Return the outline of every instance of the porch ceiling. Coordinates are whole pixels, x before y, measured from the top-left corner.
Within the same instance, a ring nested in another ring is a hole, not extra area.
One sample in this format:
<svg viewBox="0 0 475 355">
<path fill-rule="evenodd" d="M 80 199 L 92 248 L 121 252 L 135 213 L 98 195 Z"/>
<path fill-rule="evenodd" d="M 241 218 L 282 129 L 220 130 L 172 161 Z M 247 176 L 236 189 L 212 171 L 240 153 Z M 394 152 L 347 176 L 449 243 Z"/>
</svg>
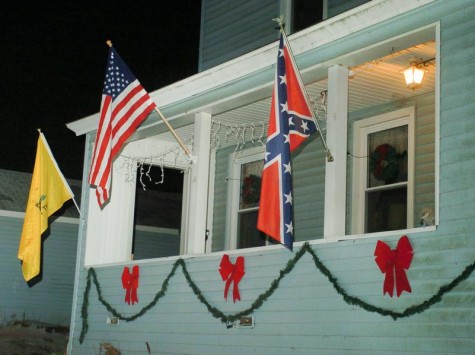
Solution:
<svg viewBox="0 0 475 355">
<path fill-rule="evenodd" d="M 414 61 L 426 61 L 436 57 L 436 47 L 434 41 L 429 41 L 400 51 L 392 53 L 377 60 L 373 60 L 350 68 L 349 83 L 349 112 L 356 112 L 370 108 L 394 102 L 407 100 L 412 97 L 434 91 L 435 87 L 435 60 L 429 62 L 422 86 L 413 90 L 406 86 L 401 71 L 406 68 Z M 236 135 L 245 134 L 237 129 L 233 130 L 232 127 L 241 127 L 248 124 L 247 139 L 251 136 L 250 126 L 255 127 L 254 138 L 262 133 L 262 125 L 267 124 L 270 107 L 270 97 L 213 116 L 214 126 L 213 131 L 219 130 L 220 147 L 237 144 L 239 139 Z M 321 92 L 327 89 L 327 78 L 306 85 L 307 91 L 311 101 L 315 102 L 319 99 Z M 178 129 L 179 135 L 187 139 L 192 135 L 193 129 L 192 125 Z M 156 138 L 173 142 L 173 137 L 168 133 L 163 133 Z"/>
</svg>

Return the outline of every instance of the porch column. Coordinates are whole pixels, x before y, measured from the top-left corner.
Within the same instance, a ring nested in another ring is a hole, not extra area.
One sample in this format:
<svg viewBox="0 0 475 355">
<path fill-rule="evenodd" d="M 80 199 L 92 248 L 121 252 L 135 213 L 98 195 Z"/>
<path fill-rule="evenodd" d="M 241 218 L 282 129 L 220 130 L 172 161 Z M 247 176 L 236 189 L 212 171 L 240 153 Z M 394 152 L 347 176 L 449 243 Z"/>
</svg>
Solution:
<svg viewBox="0 0 475 355">
<path fill-rule="evenodd" d="M 347 132 L 348 116 L 348 69 L 339 65 L 335 65 L 329 68 L 328 75 L 328 92 L 326 132 L 327 145 L 335 161 L 326 163 L 325 186 L 324 232 L 324 238 L 336 237 L 345 235 L 346 197 Z"/>
<path fill-rule="evenodd" d="M 208 190 L 210 150 L 211 120 L 211 114 L 200 112 L 195 115 L 193 155 L 197 160 L 192 164 L 189 195 L 189 201 L 187 235 L 187 254 L 200 254 L 205 252 L 205 240 L 207 224 Z"/>
</svg>

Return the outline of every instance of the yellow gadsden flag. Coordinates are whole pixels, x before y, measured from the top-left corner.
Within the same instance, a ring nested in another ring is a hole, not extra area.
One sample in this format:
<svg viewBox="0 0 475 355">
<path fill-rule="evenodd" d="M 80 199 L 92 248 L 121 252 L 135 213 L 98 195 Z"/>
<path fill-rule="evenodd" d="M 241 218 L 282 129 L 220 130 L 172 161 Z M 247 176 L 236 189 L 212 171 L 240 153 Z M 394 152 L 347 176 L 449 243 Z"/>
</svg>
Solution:
<svg viewBox="0 0 475 355">
<path fill-rule="evenodd" d="M 72 192 L 64 177 L 60 171 L 43 134 L 41 132 L 38 141 L 35 163 L 29 195 L 18 253 L 18 257 L 22 262 L 22 268 L 23 276 L 27 282 L 39 274 L 40 270 L 41 246 L 41 234 L 48 229 L 48 217 L 58 210 L 65 202 L 74 197 Z"/>
</svg>

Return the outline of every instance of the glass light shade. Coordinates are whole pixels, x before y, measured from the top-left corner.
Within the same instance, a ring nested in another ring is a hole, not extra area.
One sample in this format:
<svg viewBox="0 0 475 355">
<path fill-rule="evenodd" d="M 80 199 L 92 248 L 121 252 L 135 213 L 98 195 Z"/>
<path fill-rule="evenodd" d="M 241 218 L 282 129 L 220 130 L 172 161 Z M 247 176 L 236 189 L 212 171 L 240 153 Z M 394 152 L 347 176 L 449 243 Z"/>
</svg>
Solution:
<svg viewBox="0 0 475 355">
<path fill-rule="evenodd" d="M 402 71 L 404 75 L 406 83 L 407 86 L 411 88 L 415 88 L 421 85 L 425 72 L 423 69 L 417 68 L 416 66 L 412 66 Z"/>
</svg>

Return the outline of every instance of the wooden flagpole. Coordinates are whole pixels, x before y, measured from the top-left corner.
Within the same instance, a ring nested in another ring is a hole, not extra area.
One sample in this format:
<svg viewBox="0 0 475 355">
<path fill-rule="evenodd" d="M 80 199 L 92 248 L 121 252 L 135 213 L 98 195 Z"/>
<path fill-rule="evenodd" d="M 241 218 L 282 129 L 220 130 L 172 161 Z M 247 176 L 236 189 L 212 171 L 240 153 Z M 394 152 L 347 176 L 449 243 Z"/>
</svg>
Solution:
<svg viewBox="0 0 475 355">
<path fill-rule="evenodd" d="M 195 158 L 193 157 L 188 149 L 184 143 L 173 128 L 165 117 L 161 112 L 155 104 L 155 110 L 159 115 L 175 139 L 179 144 L 183 150 L 188 156 L 191 161 L 195 161 Z M 112 47 L 112 42 L 109 40 L 105 41 L 109 47 Z"/>
<path fill-rule="evenodd" d="M 314 122 L 322 140 L 326 154 L 327 160 L 329 162 L 333 162 L 334 159 L 328 147 L 322 132 L 319 124 L 315 117 L 314 107 L 309 104 L 310 102 L 306 89 L 304 85 L 297 66 L 295 62 L 293 53 L 289 42 L 286 35 L 283 25 L 284 24 L 283 19 L 283 15 L 278 18 L 273 19 L 273 21 L 277 22 L 279 26 L 281 32 L 289 50 L 290 54 L 290 58 L 292 61 L 295 68 L 297 68 L 297 74 L 296 72 L 297 77 L 301 84 L 305 97 L 308 106 L 312 108 L 312 118 Z"/>
</svg>

